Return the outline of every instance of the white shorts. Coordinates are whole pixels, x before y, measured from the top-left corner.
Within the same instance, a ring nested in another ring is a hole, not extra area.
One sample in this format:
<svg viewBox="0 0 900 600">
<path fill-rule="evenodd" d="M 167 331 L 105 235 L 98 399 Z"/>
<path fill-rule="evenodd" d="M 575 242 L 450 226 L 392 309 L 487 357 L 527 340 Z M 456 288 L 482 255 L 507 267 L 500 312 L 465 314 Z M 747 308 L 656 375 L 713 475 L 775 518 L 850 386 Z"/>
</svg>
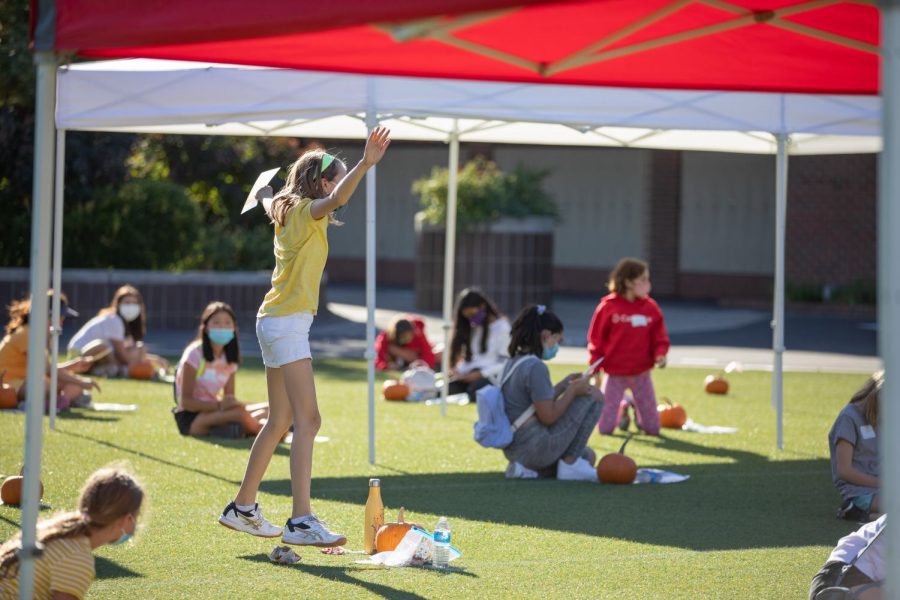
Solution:
<svg viewBox="0 0 900 600">
<path fill-rule="evenodd" d="M 309 341 L 309 331 L 314 318 L 311 313 L 303 312 L 285 316 L 276 316 L 258 317 L 256 323 L 256 331 L 261 350 L 263 361 L 266 367 L 273 368 L 278 368 L 284 365 L 298 360 L 311 358 L 311 353 Z"/>
</svg>

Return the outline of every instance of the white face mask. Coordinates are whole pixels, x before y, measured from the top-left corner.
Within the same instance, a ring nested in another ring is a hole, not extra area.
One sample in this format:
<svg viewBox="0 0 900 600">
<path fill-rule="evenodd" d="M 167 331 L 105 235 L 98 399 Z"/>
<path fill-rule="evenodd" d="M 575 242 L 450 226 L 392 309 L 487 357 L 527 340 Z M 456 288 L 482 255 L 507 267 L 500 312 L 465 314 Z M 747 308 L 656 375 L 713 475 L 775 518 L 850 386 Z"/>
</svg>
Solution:
<svg viewBox="0 0 900 600">
<path fill-rule="evenodd" d="M 141 305 L 134 303 L 123 303 L 119 305 L 119 313 L 126 322 L 132 322 L 140 316 L 141 312 Z"/>
</svg>

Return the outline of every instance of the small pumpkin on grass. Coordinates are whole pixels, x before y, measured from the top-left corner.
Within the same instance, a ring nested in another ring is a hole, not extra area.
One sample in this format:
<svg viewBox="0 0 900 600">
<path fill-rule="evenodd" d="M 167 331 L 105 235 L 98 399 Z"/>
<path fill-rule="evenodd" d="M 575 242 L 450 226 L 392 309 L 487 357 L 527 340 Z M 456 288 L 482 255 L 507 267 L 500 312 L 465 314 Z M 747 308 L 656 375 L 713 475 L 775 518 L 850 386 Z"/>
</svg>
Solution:
<svg viewBox="0 0 900 600">
<path fill-rule="evenodd" d="M 3 382 L 3 380 L 6 374 L 6 369 L 0 375 L 0 409 L 13 409 L 17 407 L 18 403 L 18 398 L 16 389 Z"/>
<path fill-rule="evenodd" d="M 383 395 L 385 400 L 398 401 L 405 401 L 410 394 L 409 386 L 406 385 L 397 380 L 389 379 L 384 382 L 383 387 Z"/>
<path fill-rule="evenodd" d="M 129 366 L 128 373 L 129 378 L 140 380 L 148 380 L 152 378 L 155 373 L 155 370 L 152 363 L 146 361 L 133 364 Z"/>
<path fill-rule="evenodd" d="M 729 387 L 728 381 L 720 375 L 710 375 L 705 378 L 704 388 L 706 392 L 710 394 L 723 395 L 728 393 Z"/>
<path fill-rule="evenodd" d="M 707 376 L 704 384 L 704 388 L 707 393 L 721 395 L 727 394 L 729 390 L 729 383 L 724 377 L 725 374 L 729 374 L 735 371 L 742 372 L 742 364 L 736 361 L 730 361 L 725 367 L 721 373 Z"/>
<path fill-rule="evenodd" d="M 24 478 L 21 476 L 9 476 L 0 487 L 0 499 L 5 505 L 18 506 L 21 504 Z M 42 482 L 40 485 L 40 497 L 43 498 L 44 488 Z"/>
<path fill-rule="evenodd" d="M 633 435 L 629 435 L 622 445 L 618 452 L 605 455 L 600 461 L 597 466 L 598 477 L 602 483 L 621 484 L 630 484 L 634 481 L 637 474 L 637 467 L 635 461 L 624 454 L 624 450 L 627 444 L 631 439 Z"/>
<path fill-rule="evenodd" d="M 375 541 L 376 552 L 394 551 L 406 534 L 412 527 L 421 527 L 420 525 L 410 522 L 404 521 L 404 508 L 401 507 L 398 513 L 397 522 L 387 523 L 380 527 L 376 534 Z"/>
<path fill-rule="evenodd" d="M 681 429 L 687 420 L 687 415 L 685 409 L 679 404 L 673 403 L 667 398 L 663 397 L 664 404 L 660 404 L 657 406 L 661 426 L 665 428 Z"/>
</svg>

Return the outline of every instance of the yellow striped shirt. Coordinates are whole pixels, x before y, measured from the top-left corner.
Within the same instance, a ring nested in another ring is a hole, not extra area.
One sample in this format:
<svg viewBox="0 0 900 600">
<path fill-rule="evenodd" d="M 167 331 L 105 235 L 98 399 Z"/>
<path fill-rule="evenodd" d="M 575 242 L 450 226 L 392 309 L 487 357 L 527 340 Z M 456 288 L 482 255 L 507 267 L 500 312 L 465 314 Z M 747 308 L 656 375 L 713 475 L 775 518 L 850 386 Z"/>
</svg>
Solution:
<svg viewBox="0 0 900 600">
<path fill-rule="evenodd" d="M 33 599 L 50 600 L 54 591 L 67 593 L 79 598 L 83 598 L 95 577 L 95 565 L 89 538 L 84 535 L 70 538 L 52 540 L 45 545 L 43 556 L 36 562 L 34 592 Z M 5 600 L 18 598 L 19 573 L 17 568 L 11 577 L 0 577 L 0 599 Z"/>
</svg>

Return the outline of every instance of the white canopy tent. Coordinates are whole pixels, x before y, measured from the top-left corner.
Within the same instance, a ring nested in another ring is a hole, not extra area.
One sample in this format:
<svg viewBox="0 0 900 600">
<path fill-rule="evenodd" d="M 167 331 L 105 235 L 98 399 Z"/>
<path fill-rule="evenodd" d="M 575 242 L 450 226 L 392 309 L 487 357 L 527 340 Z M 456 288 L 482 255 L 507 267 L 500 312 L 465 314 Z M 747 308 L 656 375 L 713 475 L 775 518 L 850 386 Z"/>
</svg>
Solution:
<svg viewBox="0 0 900 600">
<path fill-rule="evenodd" d="M 56 123 L 58 128 L 57 181 L 62 182 L 63 132 L 68 129 L 214 135 L 260 135 L 360 139 L 377 123 L 390 127 L 394 139 L 450 142 L 450 174 L 457 173 L 459 142 L 481 142 L 701 150 L 777 155 L 773 403 L 777 412 L 777 446 L 783 448 L 781 383 L 784 317 L 784 249 L 788 154 L 866 153 L 880 151 L 880 99 L 875 97 L 729 92 L 708 92 L 499 83 L 307 72 L 280 69 L 137 59 L 79 64 L 58 69 Z M 371 172 L 367 184 L 367 358 L 369 362 L 369 461 L 374 464 L 374 359 L 375 257 L 374 176 Z M 454 176 L 450 180 L 443 316 L 447 341 L 452 307 L 456 193 Z M 62 188 L 57 186 L 56 248 L 60 248 Z M 54 253 L 54 284 L 59 287 L 60 256 Z M 443 369 L 447 372 L 449 356 L 445 355 Z"/>
</svg>

